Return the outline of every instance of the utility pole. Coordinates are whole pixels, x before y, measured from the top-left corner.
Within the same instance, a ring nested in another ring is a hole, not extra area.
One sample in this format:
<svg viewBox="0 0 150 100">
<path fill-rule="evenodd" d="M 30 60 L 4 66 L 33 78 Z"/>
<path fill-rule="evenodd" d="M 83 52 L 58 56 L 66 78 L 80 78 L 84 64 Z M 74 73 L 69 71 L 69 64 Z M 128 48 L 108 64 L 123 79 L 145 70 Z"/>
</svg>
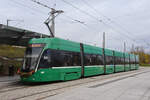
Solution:
<svg viewBox="0 0 150 100">
<path fill-rule="evenodd" d="M 103 32 L 103 47 L 105 50 L 105 32 Z"/>
<path fill-rule="evenodd" d="M 48 28 L 50 32 L 50 35 L 53 37 L 55 37 L 55 18 L 60 14 L 64 12 L 65 11 L 60 10 L 56 10 L 53 8 L 51 8 L 51 10 L 50 15 L 44 23 L 45 23 Z M 51 25 L 49 27 L 49 23 L 51 22 Z"/>
<path fill-rule="evenodd" d="M 126 58 L 125 59 L 126 48 L 126 43 L 124 41 L 124 55 L 123 53 L 124 59 L 124 70 L 125 72 L 125 67 L 126 63 L 125 65 L 126 60 L 125 62 Z"/>
<path fill-rule="evenodd" d="M 135 52 L 134 45 L 133 43 L 132 46 L 131 52 L 134 53 Z"/>
<path fill-rule="evenodd" d="M 7 27 L 8 25 L 10 20 L 8 18 L 7 21 Z"/>
<path fill-rule="evenodd" d="M 103 32 L 103 45 L 102 43 L 103 47 L 103 58 L 104 70 L 104 74 L 106 74 L 106 63 L 105 50 L 105 32 Z"/>
<path fill-rule="evenodd" d="M 126 51 L 126 43 L 124 41 L 124 54 Z"/>
</svg>

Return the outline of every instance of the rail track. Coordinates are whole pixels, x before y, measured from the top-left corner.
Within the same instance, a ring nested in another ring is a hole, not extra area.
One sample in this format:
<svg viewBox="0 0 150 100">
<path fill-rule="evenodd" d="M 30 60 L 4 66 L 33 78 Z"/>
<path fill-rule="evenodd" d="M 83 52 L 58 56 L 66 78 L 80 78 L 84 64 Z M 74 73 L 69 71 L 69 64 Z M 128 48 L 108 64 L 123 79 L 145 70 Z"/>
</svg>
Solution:
<svg viewBox="0 0 150 100">
<path fill-rule="evenodd" d="M 92 82 L 98 81 L 111 78 L 114 77 L 123 76 L 129 74 L 129 76 L 125 76 L 123 79 L 130 77 L 132 77 L 143 73 L 150 72 L 150 70 L 141 69 L 139 70 L 129 72 L 119 73 L 107 75 L 98 76 L 90 77 L 82 79 L 71 81 L 66 82 L 52 83 L 51 85 L 51 83 L 36 85 L 27 85 L 19 84 L 13 85 L 0 89 L 0 96 L 1 100 L 6 100 L 4 99 L 11 100 L 15 100 L 22 99 L 20 100 L 27 99 L 33 99 L 31 100 L 37 99 L 39 100 L 59 94 L 69 89 L 75 88 L 77 86 L 85 84 Z M 115 80 L 111 82 L 113 82 L 118 80 Z M 18 93 L 18 95 L 15 94 Z M 110 81 L 109 83 L 111 83 Z M 133 75 L 130 75 L 131 74 Z"/>
</svg>

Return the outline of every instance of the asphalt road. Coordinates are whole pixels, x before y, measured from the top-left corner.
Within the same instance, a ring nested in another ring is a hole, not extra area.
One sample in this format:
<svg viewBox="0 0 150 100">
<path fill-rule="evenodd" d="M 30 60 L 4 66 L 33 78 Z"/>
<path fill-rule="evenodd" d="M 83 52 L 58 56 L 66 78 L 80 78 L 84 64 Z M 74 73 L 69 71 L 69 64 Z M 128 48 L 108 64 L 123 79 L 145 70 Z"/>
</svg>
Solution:
<svg viewBox="0 0 150 100">
<path fill-rule="evenodd" d="M 126 75 L 118 77 L 116 77 L 102 81 L 92 82 L 85 85 L 79 86 L 71 90 L 69 90 L 63 93 L 46 98 L 45 100 L 150 100 L 150 68 L 147 68 L 147 71 L 140 73 L 139 73 L 132 75 Z"/>
</svg>

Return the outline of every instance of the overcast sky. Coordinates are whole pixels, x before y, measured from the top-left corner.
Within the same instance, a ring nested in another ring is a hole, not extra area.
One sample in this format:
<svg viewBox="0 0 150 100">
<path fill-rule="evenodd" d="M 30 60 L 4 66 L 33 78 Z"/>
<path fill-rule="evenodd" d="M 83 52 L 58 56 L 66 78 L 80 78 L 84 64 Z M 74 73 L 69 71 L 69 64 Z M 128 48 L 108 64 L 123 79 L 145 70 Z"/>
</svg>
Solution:
<svg viewBox="0 0 150 100">
<path fill-rule="evenodd" d="M 65 12 L 56 18 L 56 37 L 67 39 L 74 41 L 81 42 L 98 46 L 102 46 L 102 38 L 103 32 L 106 32 L 106 47 L 112 49 L 123 51 L 123 43 L 126 42 L 127 49 L 128 51 L 133 43 L 136 46 L 141 46 L 146 47 L 148 52 L 150 48 L 146 43 L 150 43 L 149 37 L 150 37 L 150 0 L 63 0 L 36 0 L 51 7 L 55 7 L 57 9 L 62 10 Z M 46 27 L 43 23 L 49 15 L 50 10 L 35 3 L 30 0 L 1 0 L 0 7 L 0 23 L 5 24 L 7 19 L 16 20 L 19 21 L 10 21 L 9 25 L 26 29 L 38 32 L 45 34 L 50 34 Z M 72 19 L 77 20 L 84 22 L 85 25 L 72 20 Z M 77 8 L 74 8 L 70 5 L 64 2 L 65 1 L 71 4 Z"/>
</svg>

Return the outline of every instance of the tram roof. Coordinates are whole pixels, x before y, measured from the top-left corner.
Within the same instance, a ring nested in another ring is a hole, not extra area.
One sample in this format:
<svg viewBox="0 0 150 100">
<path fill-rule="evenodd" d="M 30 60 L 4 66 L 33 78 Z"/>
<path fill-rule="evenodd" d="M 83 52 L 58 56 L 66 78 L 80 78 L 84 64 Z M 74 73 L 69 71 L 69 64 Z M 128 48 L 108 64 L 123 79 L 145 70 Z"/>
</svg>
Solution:
<svg viewBox="0 0 150 100">
<path fill-rule="evenodd" d="M 116 51 L 115 52 L 115 56 L 122 57 L 124 57 L 124 52 Z"/>
<path fill-rule="evenodd" d="M 0 25 L 0 44 L 16 45 L 17 46 L 27 46 L 29 40 L 33 38 L 39 38 L 43 37 L 41 38 L 49 37 L 48 35 L 44 35 L 44 34 L 31 31 L 15 27 L 5 25 L 1 24 Z"/>
<path fill-rule="evenodd" d="M 59 38 L 55 37 L 56 38 L 43 38 L 29 40 L 31 41 L 28 43 L 46 43 L 47 45 L 46 49 L 47 48 L 56 49 L 62 50 L 66 50 L 71 51 L 80 52 L 80 43 L 72 41 Z M 86 44 L 82 45 L 84 46 L 84 51 L 85 53 L 94 54 L 101 54 L 103 53 L 102 48 Z M 127 56 L 127 58 L 129 57 L 129 53 L 127 53 L 116 51 L 109 49 L 106 48 L 105 51 L 105 55 L 109 56 L 113 56 L 113 51 L 115 52 L 115 56 L 122 57 L 124 57 L 124 55 L 124 53 L 126 58 Z"/>
</svg>

